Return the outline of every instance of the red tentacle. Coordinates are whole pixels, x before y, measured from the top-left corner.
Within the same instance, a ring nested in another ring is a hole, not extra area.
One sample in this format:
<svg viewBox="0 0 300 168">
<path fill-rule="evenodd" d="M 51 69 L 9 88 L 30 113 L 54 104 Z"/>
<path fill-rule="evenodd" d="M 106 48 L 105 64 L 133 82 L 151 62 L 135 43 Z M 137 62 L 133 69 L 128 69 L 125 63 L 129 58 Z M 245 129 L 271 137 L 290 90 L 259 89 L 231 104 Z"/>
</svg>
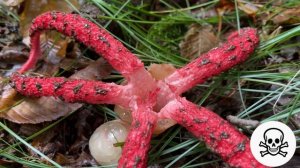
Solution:
<svg viewBox="0 0 300 168">
<path fill-rule="evenodd" d="M 147 166 L 147 161 L 148 151 L 150 147 L 150 143 L 153 131 L 157 120 L 157 116 L 155 112 L 152 111 L 151 107 L 148 106 L 144 104 L 140 104 L 142 105 L 138 105 L 137 109 L 132 112 L 132 114 L 133 120 L 131 124 L 131 128 L 126 140 L 125 145 L 123 149 L 122 155 L 119 161 L 118 168 L 130 168 L 134 167 L 139 168 L 146 168 Z"/>
<path fill-rule="evenodd" d="M 196 85 L 204 82 L 211 77 L 219 74 L 246 60 L 249 55 L 254 51 L 259 42 L 259 37 L 258 37 L 256 29 L 252 28 L 245 28 L 241 30 L 239 35 L 237 32 L 232 33 L 229 37 L 227 42 L 220 46 L 211 50 L 207 53 L 198 57 L 198 58 L 182 68 L 176 71 L 167 78 L 165 79 L 166 83 L 170 85 L 176 93 L 178 95 L 186 91 Z"/>
<path fill-rule="evenodd" d="M 61 99 L 66 102 L 81 102 L 93 104 L 113 104 L 128 105 L 128 101 L 125 97 L 121 96 L 123 91 L 123 87 L 112 83 L 105 83 L 97 81 L 83 80 L 72 79 L 68 79 L 61 77 L 52 77 L 48 78 L 36 77 L 28 77 L 18 74 L 14 74 L 11 79 L 11 85 L 20 93 L 26 96 L 38 97 L 47 96 L 52 96 L 57 97 Z"/>
<path fill-rule="evenodd" d="M 210 149 L 219 155 L 226 162 L 231 166 L 235 167 L 246 168 L 261 168 L 265 167 L 257 161 L 252 154 L 250 150 L 250 143 L 248 138 L 236 129 L 233 126 L 213 112 L 203 107 L 198 107 L 194 104 L 188 101 L 183 98 L 179 98 L 170 102 L 164 107 L 158 115 L 160 117 L 164 117 L 169 118 L 174 120 L 178 123 L 183 126 L 196 137 L 204 141 Z"/>
<path fill-rule="evenodd" d="M 68 36 L 73 36 L 77 40 L 90 47 L 96 51 L 100 55 L 104 57 L 115 69 L 121 73 L 126 77 L 137 69 L 143 68 L 143 63 L 134 55 L 123 46 L 122 43 L 115 39 L 105 30 L 100 28 L 95 24 L 77 14 L 67 14 L 59 12 L 47 12 L 37 17 L 33 22 L 30 30 L 31 44 L 32 47 L 30 53 L 29 59 L 19 71 L 21 73 L 22 73 L 30 69 L 35 65 L 38 58 L 41 55 L 40 50 L 39 38 L 41 31 L 46 30 L 56 30 L 61 33 Z"/>
</svg>

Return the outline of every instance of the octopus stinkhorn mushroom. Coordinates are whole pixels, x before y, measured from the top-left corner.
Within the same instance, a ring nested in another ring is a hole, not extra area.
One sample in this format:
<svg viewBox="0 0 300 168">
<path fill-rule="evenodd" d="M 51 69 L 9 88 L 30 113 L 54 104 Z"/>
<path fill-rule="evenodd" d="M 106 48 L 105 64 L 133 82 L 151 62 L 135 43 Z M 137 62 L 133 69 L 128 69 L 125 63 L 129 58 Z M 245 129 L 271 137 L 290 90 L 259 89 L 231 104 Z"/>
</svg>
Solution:
<svg viewBox="0 0 300 168">
<path fill-rule="evenodd" d="M 145 168 L 147 165 L 147 153 L 150 147 L 150 141 L 158 119 L 169 119 L 173 120 L 184 127 L 197 138 L 204 141 L 211 150 L 216 153 L 229 165 L 235 167 L 247 168 L 251 167 L 255 168 L 266 167 L 256 161 L 250 150 L 248 137 L 244 135 L 233 126 L 213 112 L 203 107 L 199 107 L 179 95 L 188 90 L 197 84 L 205 82 L 210 77 L 217 75 L 246 60 L 249 55 L 254 52 L 259 40 L 256 29 L 252 28 L 244 28 L 237 32 L 232 33 L 228 38 L 228 41 L 204 54 L 185 66 L 177 70 L 163 80 L 155 80 L 144 67 L 143 63 L 117 40 L 112 37 L 107 31 L 77 14 L 69 14 L 58 12 L 47 12 L 37 17 L 33 22 L 30 30 L 31 44 L 31 49 L 29 59 L 19 71 L 11 77 L 11 85 L 20 93 L 26 96 L 38 97 L 45 96 L 52 96 L 57 97 L 67 102 L 83 102 L 91 104 L 112 104 L 119 105 L 132 111 L 132 121 L 128 135 L 121 156 L 118 163 L 118 168 L 130 167 Z M 51 77 L 47 78 L 35 77 L 28 77 L 22 74 L 34 66 L 40 55 L 39 35 L 45 30 L 56 30 L 65 35 L 74 37 L 78 41 L 95 50 L 98 54 L 102 56 L 118 71 L 124 76 L 127 82 L 125 86 L 97 81 L 74 79 L 66 79 L 62 77 Z"/>
</svg>

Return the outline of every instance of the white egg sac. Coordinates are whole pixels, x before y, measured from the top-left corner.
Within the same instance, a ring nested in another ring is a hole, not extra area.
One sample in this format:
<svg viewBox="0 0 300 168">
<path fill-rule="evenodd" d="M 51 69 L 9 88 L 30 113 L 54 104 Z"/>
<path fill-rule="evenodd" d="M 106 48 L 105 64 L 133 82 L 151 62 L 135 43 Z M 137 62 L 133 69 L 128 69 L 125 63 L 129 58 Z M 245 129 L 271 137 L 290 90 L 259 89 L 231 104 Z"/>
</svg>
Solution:
<svg viewBox="0 0 300 168">
<path fill-rule="evenodd" d="M 122 152 L 122 148 L 121 147 L 117 147 L 113 146 L 117 143 L 121 143 L 126 141 L 125 140 L 129 131 L 129 125 L 128 125 L 120 120 L 112 120 L 114 121 L 110 121 L 103 124 L 95 130 L 89 141 L 89 147 L 91 154 L 99 164 L 104 165 L 106 165 L 117 164 Z"/>
</svg>

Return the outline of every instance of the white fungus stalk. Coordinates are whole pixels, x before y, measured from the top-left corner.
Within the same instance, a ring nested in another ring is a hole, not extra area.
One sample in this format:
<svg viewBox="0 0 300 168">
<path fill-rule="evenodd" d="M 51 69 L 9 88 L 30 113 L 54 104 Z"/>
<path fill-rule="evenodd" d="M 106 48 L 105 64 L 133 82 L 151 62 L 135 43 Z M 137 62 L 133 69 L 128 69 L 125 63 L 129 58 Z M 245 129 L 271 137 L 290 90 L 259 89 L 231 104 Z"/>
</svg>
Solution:
<svg viewBox="0 0 300 168">
<path fill-rule="evenodd" d="M 103 124 L 95 130 L 89 141 L 89 147 L 91 154 L 98 163 L 102 165 L 106 165 L 117 164 L 122 152 L 122 148 L 119 146 L 115 147 L 116 144 L 119 143 L 125 142 L 129 129 L 129 125 L 124 122 L 120 120 L 112 120 L 114 121 L 110 121 Z"/>
</svg>

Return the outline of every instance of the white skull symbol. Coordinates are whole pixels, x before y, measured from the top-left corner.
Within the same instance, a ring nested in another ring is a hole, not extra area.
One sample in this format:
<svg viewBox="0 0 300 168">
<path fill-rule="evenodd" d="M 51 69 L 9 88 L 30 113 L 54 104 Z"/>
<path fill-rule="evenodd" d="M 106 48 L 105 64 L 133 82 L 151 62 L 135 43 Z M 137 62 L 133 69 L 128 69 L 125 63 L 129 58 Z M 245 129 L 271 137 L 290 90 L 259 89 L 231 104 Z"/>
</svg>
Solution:
<svg viewBox="0 0 300 168">
<path fill-rule="evenodd" d="M 283 141 L 284 136 L 282 131 L 276 128 L 271 128 L 266 131 L 265 130 L 264 136 L 265 144 L 267 145 L 267 149 L 269 153 L 269 154 L 274 155 L 278 154 L 281 150 L 281 146 Z"/>
</svg>

